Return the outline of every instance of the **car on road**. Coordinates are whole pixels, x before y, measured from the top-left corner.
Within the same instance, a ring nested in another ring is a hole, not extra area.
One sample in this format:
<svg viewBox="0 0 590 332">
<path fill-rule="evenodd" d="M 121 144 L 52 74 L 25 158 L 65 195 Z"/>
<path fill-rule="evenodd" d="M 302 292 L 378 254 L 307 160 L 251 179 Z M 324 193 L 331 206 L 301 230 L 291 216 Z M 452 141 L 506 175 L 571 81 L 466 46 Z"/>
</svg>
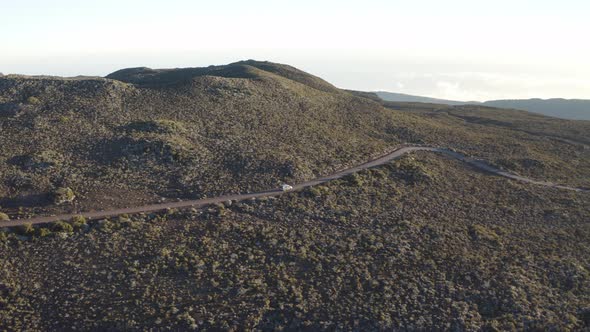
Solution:
<svg viewBox="0 0 590 332">
<path fill-rule="evenodd" d="M 288 191 L 293 190 L 293 187 L 290 185 L 286 184 L 282 184 L 281 189 L 283 189 L 281 190 L 285 192 Z"/>
</svg>

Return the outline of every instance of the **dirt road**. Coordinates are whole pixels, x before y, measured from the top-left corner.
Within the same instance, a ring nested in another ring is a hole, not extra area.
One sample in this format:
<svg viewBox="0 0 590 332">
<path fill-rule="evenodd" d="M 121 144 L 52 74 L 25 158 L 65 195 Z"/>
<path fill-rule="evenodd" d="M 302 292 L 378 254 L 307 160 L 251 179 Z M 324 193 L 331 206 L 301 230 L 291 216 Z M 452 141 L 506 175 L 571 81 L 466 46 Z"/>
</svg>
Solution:
<svg viewBox="0 0 590 332">
<path fill-rule="evenodd" d="M 484 171 L 500 176 L 527 183 L 566 190 L 582 192 L 588 192 L 588 189 L 565 186 L 549 182 L 538 181 L 509 173 L 496 168 L 488 164 L 483 161 L 474 159 L 444 148 L 417 146 L 407 146 L 396 150 L 386 155 L 366 163 L 344 170 L 340 171 L 328 176 L 293 185 L 293 190 L 299 190 L 308 187 L 313 186 L 344 177 L 362 170 L 371 168 L 382 165 L 399 158 L 405 154 L 417 151 L 428 151 L 443 154 L 457 159 Z M 110 217 L 125 214 L 145 213 L 177 208 L 201 207 L 212 204 L 221 203 L 229 201 L 241 201 L 254 198 L 276 196 L 284 192 L 279 188 L 261 192 L 244 194 L 226 195 L 213 198 L 164 203 L 142 206 L 109 210 L 77 213 L 53 216 L 45 216 L 1 222 L 0 227 L 8 227 L 17 226 L 25 224 L 35 224 L 48 223 L 63 220 L 68 220 L 77 215 L 83 216 L 87 219 L 97 219 Z"/>
</svg>

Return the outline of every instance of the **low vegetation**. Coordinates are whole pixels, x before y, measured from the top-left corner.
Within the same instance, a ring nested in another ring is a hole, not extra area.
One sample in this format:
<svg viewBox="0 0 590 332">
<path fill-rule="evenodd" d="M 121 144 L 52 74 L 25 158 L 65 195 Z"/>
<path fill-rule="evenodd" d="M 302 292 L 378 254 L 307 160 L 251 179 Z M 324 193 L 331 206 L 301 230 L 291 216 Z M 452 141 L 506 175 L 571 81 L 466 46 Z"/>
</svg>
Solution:
<svg viewBox="0 0 590 332">
<path fill-rule="evenodd" d="M 200 330 L 238 329 L 287 330 L 580 330 L 590 327 L 590 254 L 586 245 L 590 239 L 590 196 L 586 193 L 574 193 L 527 185 L 473 171 L 467 165 L 439 156 L 420 154 L 394 163 L 323 185 L 269 199 L 221 205 L 200 210 L 176 211 L 160 214 L 125 216 L 91 223 L 85 228 L 72 229 L 69 222 L 54 224 L 51 235 L 42 235 L 43 226 L 24 232 L 26 240 L 9 232 L 0 246 L 2 300 L 0 326 L 28 330 L 141 330 L 145 329 Z"/>
<path fill-rule="evenodd" d="M 70 188 L 59 188 L 55 190 L 54 190 L 52 194 L 52 199 L 54 203 L 54 204 L 59 205 L 67 203 L 71 203 L 75 198 L 76 197 L 72 189 Z"/>
<path fill-rule="evenodd" d="M 584 192 L 573 192 L 522 183 L 491 175 L 441 155 L 419 153 L 332 182 L 272 198 L 226 203 L 197 210 L 119 216 L 90 222 L 80 216 L 46 225 L 25 225 L 0 231 L 0 330 L 290 330 L 590 330 L 590 196 Z M 444 146 L 531 178 L 590 188 L 590 126 L 588 122 L 559 120 L 526 113 L 482 107 L 383 102 L 369 93 L 339 90 L 321 79 L 285 65 L 246 60 L 225 66 L 164 70 L 131 67 L 103 78 L 64 78 L 1 76 L 0 86 L 0 221 L 46 214 L 121 207 L 179 199 L 264 190 L 317 177 L 365 161 L 403 144 Z"/>
<path fill-rule="evenodd" d="M 310 179 L 369 159 L 403 143 L 445 146 L 488 160 L 498 166 L 530 177 L 578 186 L 589 186 L 590 150 L 577 142 L 588 144 L 589 123 L 552 119 L 524 112 L 505 111 L 488 108 L 452 107 L 436 105 L 383 103 L 371 94 L 340 90 L 320 79 L 289 66 L 264 62 L 245 61 L 223 66 L 166 70 L 135 68 L 118 71 L 105 78 L 68 79 L 43 77 L 0 76 L 0 181 L 0 204 L 4 212 L 14 217 L 75 211 L 69 201 L 54 200 L 56 188 L 71 188 L 75 195 L 75 206 L 80 210 L 102 209 L 159 202 L 166 199 L 211 197 L 221 194 L 257 191 Z"/>
</svg>

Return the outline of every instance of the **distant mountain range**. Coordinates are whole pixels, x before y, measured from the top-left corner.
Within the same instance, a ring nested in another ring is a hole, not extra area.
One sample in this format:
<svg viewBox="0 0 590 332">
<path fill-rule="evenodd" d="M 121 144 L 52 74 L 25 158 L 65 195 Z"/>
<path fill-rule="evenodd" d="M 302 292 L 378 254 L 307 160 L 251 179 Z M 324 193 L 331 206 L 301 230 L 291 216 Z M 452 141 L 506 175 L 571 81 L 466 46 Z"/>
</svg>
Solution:
<svg viewBox="0 0 590 332">
<path fill-rule="evenodd" d="M 382 99 L 386 101 L 403 102 L 414 102 L 438 104 L 453 105 L 469 105 L 469 104 L 511 109 L 516 109 L 528 111 L 554 117 L 577 120 L 590 120 L 590 100 L 576 99 L 538 99 L 506 100 L 495 100 L 483 102 L 470 101 L 466 102 L 441 99 L 410 95 L 390 92 L 378 91 L 376 94 Z"/>
</svg>

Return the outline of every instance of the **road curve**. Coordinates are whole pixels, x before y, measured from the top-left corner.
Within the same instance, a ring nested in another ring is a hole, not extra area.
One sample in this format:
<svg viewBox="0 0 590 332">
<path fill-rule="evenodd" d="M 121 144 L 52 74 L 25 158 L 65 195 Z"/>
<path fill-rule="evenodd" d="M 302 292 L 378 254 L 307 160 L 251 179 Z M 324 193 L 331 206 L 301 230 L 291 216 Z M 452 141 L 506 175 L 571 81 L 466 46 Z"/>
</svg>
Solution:
<svg viewBox="0 0 590 332">
<path fill-rule="evenodd" d="M 241 201 L 255 198 L 277 196 L 283 193 L 282 189 L 278 188 L 255 193 L 227 195 L 211 198 L 162 203 L 128 208 L 123 208 L 110 210 L 86 212 L 53 216 L 43 216 L 26 219 L 22 219 L 0 222 L 0 227 L 11 227 L 26 224 L 38 224 L 55 222 L 61 220 L 68 220 L 76 216 L 82 216 L 90 220 L 110 217 L 125 214 L 131 214 L 152 212 L 176 208 L 187 208 L 192 207 L 197 208 L 212 204 L 221 203 L 229 201 Z M 334 174 L 297 184 L 293 185 L 293 189 L 297 190 L 331 181 L 360 171 L 382 165 L 399 158 L 405 154 L 417 151 L 426 151 L 440 153 L 454 158 L 471 165 L 479 169 L 496 175 L 523 182 L 549 187 L 580 192 L 588 192 L 588 189 L 571 187 L 548 182 L 538 181 L 516 175 L 503 171 L 488 164 L 483 161 L 471 158 L 450 150 L 442 148 L 421 146 L 407 146 L 398 149 L 381 157 L 360 165 L 334 173 Z"/>
</svg>

